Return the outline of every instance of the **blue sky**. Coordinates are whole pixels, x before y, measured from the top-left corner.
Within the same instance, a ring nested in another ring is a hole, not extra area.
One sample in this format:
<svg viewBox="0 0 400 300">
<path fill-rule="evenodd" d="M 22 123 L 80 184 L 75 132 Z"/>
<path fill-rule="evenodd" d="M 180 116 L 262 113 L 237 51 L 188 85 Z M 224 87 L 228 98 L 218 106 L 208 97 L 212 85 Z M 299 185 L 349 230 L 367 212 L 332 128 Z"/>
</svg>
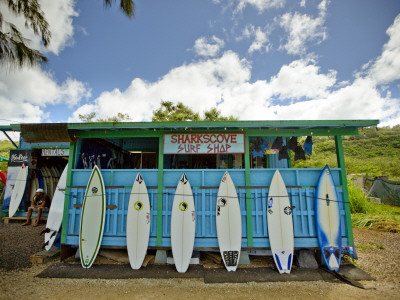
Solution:
<svg viewBox="0 0 400 300">
<path fill-rule="evenodd" d="M 339 1 L 317 0 L 251 0 L 153 1 L 136 0 L 136 17 L 128 20 L 120 11 L 117 2 L 112 9 L 105 9 L 102 1 L 40 0 L 42 8 L 49 22 L 53 37 L 50 47 L 44 50 L 36 36 L 22 28 L 22 21 L 9 14 L 2 8 L 6 20 L 20 26 L 31 40 L 32 46 L 45 52 L 50 62 L 42 67 L 8 70 L 0 67 L 0 117 L 2 124 L 33 122 L 79 122 L 78 115 L 95 111 L 102 118 L 114 116 L 120 112 L 129 114 L 133 121 L 151 121 L 152 110 L 158 109 L 162 100 L 181 102 L 201 113 L 215 106 L 225 115 L 232 115 L 242 120 L 333 119 L 379 119 L 382 125 L 400 125 L 400 0 L 373 1 L 369 0 Z"/>
</svg>

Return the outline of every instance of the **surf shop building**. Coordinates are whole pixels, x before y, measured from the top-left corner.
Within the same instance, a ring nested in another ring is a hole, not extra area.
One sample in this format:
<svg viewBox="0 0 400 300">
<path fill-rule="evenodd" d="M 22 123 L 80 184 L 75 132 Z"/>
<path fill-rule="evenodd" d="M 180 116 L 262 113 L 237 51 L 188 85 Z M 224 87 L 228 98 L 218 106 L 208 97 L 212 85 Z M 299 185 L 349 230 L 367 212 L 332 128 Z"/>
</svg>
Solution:
<svg viewBox="0 0 400 300">
<path fill-rule="evenodd" d="M 308 137 L 307 153 L 310 149 L 312 137 L 322 136 L 334 138 L 336 147 L 337 163 L 330 165 L 340 204 L 340 214 L 342 246 L 354 246 L 342 140 L 342 136 L 358 135 L 359 128 L 378 125 L 378 120 L 321 120 L 317 121 L 229 121 L 109 123 L 28 124 L 12 125 L 7 129 L 21 132 L 21 144 L 25 149 L 41 147 L 51 149 L 63 148 L 68 160 L 68 171 L 61 239 L 62 249 L 75 248 L 79 245 L 80 217 L 87 184 L 94 165 L 98 166 L 104 179 L 107 205 L 102 247 L 126 247 L 126 224 L 129 199 L 135 177 L 139 171 L 147 185 L 151 207 L 149 248 L 166 250 L 171 247 L 171 210 L 176 188 L 180 177 L 185 173 L 192 187 L 195 206 L 196 229 L 194 246 L 195 250 L 218 249 L 216 226 L 216 204 L 219 185 L 224 174 L 227 170 L 235 185 L 240 204 L 242 229 L 242 250 L 269 249 L 267 201 L 270 183 L 276 170 L 280 171 L 286 186 L 292 208 L 295 249 L 318 247 L 314 205 L 317 182 L 322 168 L 292 168 L 292 157 L 301 158 L 303 154 L 296 147 L 302 147 L 304 138 Z"/>
</svg>

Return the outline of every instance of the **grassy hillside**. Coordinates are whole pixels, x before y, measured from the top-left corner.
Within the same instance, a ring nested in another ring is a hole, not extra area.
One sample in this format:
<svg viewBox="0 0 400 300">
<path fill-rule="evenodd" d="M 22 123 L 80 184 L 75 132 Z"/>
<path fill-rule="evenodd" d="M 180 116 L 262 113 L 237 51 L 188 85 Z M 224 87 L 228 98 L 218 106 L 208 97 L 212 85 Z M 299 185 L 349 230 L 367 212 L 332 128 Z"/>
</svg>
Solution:
<svg viewBox="0 0 400 300">
<path fill-rule="evenodd" d="M 362 173 L 366 173 L 369 178 L 381 175 L 389 175 L 389 180 L 396 181 L 400 181 L 400 125 L 393 128 L 366 128 L 360 131 L 360 135 L 349 137 L 343 137 L 343 144 L 345 155 L 345 161 L 347 174 Z M 293 167 L 301 168 L 304 167 L 310 167 L 322 168 L 327 164 L 332 167 L 337 167 L 335 147 L 335 142 L 333 137 L 313 137 L 313 154 L 307 157 L 307 161 L 294 161 L 294 153 L 292 153 L 293 163 Z M 304 143 L 305 137 L 301 141 L 301 145 Z"/>
<path fill-rule="evenodd" d="M 7 140 L 2 140 L 4 141 L 0 141 L 0 155 L 8 158 L 9 157 L 10 149 L 14 149 L 14 147 L 11 143 L 11 142 Z M 0 170 L 2 171 L 6 171 L 7 169 L 7 162 L 0 162 Z"/>
</svg>

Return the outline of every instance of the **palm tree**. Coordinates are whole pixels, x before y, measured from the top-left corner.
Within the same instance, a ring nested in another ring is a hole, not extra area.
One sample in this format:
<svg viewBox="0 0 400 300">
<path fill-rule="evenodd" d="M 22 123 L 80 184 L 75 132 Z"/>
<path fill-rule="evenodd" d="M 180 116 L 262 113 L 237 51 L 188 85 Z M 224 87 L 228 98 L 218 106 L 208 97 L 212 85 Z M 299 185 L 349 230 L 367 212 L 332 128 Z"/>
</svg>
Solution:
<svg viewBox="0 0 400 300">
<path fill-rule="evenodd" d="M 33 66 L 42 63 L 47 62 L 47 58 L 39 51 L 29 47 L 29 40 L 24 37 L 15 25 L 4 20 L 0 10 L 0 61 L 2 65 L 8 65 L 12 67 Z M 51 33 L 49 29 L 49 25 L 37 0 L 0 0 L 0 4 L 7 7 L 16 16 L 23 16 L 25 19 L 25 26 L 33 30 L 34 34 L 40 36 L 44 47 L 48 47 L 51 39 Z M 129 18 L 134 17 L 135 6 L 133 0 L 120 0 L 120 7 L 123 13 Z M 103 0 L 106 7 L 111 7 L 115 0 Z"/>
<path fill-rule="evenodd" d="M 38 63 L 47 61 L 47 58 L 38 51 L 30 48 L 28 46 L 29 41 L 24 37 L 14 24 L 5 21 L 0 11 L 0 59 L 3 64 L 9 64 L 21 67 L 26 64 L 32 66 Z M 46 47 L 50 44 L 51 34 L 49 30 L 49 25 L 45 18 L 43 13 L 37 0 L 10 1 L 0 0 L 3 5 L 7 5 L 10 11 L 16 16 L 21 15 L 25 18 L 25 25 L 27 28 L 31 28 L 36 35 L 40 35 L 44 46 Z"/>
</svg>

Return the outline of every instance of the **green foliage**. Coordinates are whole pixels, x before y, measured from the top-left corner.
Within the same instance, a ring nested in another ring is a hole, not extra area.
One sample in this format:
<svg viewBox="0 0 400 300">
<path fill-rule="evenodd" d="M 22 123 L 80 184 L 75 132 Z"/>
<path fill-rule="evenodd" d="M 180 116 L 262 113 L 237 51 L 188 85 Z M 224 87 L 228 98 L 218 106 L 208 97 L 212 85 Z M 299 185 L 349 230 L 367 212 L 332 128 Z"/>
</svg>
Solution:
<svg viewBox="0 0 400 300">
<path fill-rule="evenodd" d="M 364 214 L 373 212 L 374 208 L 372 204 L 368 201 L 367 197 L 364 195 L 363 191 L 356 186 L 355 185 L 350 179 L 348 182 L 348 187 L 350 206 L 351 213 L 364 213 Z"/>
<path fill-rule="evenodd" d="M 221 115 L 221 112 L 214 108 L 204 112 L 204 118 L 200 117 L 199 113 L 195 113 L 192 109 L 180 102 L 175 105 L 172 101 L 161 101 L 161 107 L 153 112 L 152 122 L 163 121 L 198 121 L 202 120 L 209 121 L 215 121 L 217 120 L 222 121 L 233 120 L 237 120 L 237 118 L 230 116 L 226 117 Z"/>
<path fill-rule="evenodd" d="M 135 13 L 135 5 L 133 1 L 131 0 L 120 0 L 120 8 L 123 13 L 129 18 L 133 18 Z M 106 7 L 111 7 L 114 1 L 116 0 L 104 0 L 104 3 Z"/>
<path fill-rule="evenodd" d="M 96 122 L 120 122 L 132 120 L 128 114 L 118 113 L 117 116 L 110 117 L 106 118 L 101 118 L 95 119 L 96 117 L 96 113 L 94 112 L 89 113 L 84 115 L 79 114 L 79 119 L 83 122 L 87 123 Z"/>
<path fill-rule="evenodd" d="M 193 112 L 193 110 L 186 106 L 182 102 L 178 102 L 176 106 L 172 101 L 161 101 L 161 107 L 153 112 L 152 122 L 159 121 L 199 121 L 200 117 L 198 113 Z"/>
<path fill-rule="evenodd" d="M 366 244 L 356 244 L 357 250 L 364 251 L 370 251 L 381 250 L 385 250 L 385 248 L 382 243 L 370 241 Z"/>
<path fill-rule="evenodd" d="M 396 232 L 400 232 L 400 207 L 383 204 L 377 204 L 370 202 L 360 189 L 349 180 L 348 186 L 350 205 L 352 216 L 352 223 L 354 227 L 367 228 L 384 231 Z"/>
<path fill-rule="evenodd" d="M 213 121 L 217 120 L 224 121 L 233 121 L 238 119 L 232 116 L 227 117 L 221 116 L 221 112 L 216 109 L 218 108 L 212 108 L 208 111 L 205 111 L 204 114 L 204 119 L 202 120 L 209 121 Z"/>
<path fill-rule="evenodd" d="M 343 137 L 343 146 L 345 157 L 346 170 L 348 174 L 364 173 L 369 177 L 375 177 L 381 175 L 388 175 L 390 180 L 395 181 L 400 181 L 400 126 L 396 126 L 392 128 L 363 128 L 358 136 Z M 307 161 L 294 161 L 294 153 L 292 153 L 292 167 L 297 168 L 322 168 L 327 164 L 331 167 L 337 167 L 336 149 L 334 137 L 321 137 L 313 136 L 313 154 L 307 157 Z M 299 139 L 299 143 L 303 145 L 304 139 Z"/>
</svg>

